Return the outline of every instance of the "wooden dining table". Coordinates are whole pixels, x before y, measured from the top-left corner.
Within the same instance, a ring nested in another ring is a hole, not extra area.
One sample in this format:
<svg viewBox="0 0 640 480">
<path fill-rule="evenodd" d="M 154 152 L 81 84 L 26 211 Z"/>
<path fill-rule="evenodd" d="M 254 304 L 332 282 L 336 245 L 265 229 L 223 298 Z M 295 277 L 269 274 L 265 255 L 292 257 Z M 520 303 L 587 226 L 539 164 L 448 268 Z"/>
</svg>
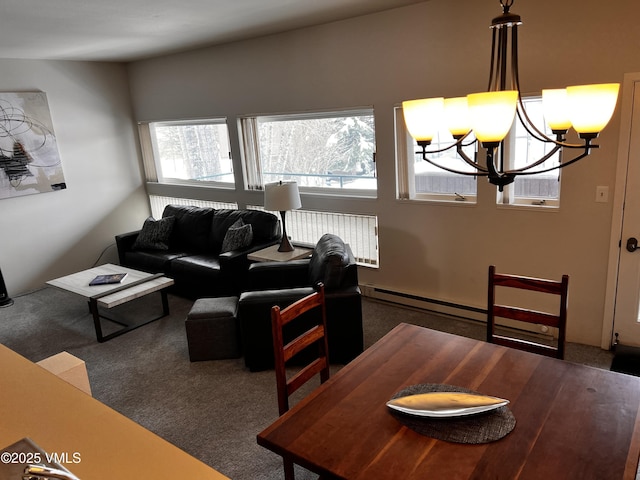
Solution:
<svg viewBox="0 0 640 480">
<path fill-rule="evenodd" d="M 408 324 L 400 324 L 353 361 L 308 395 L 256 437 L 260 445 L 324 477 L 342 479 L 421 479 L 529 479 L 533 480 L 580 479 L 635 479 L 640 453 L 640 378 L 542 356 Z M 451 385 L 510 400 L 508 407 L 516 422 L 512 431 L 498 440 L 477 444 L 457 443 L 433 438 L 409 427 L 385 405 L 397 392 L 409 386 L 423 384 Z"/>
</svg>

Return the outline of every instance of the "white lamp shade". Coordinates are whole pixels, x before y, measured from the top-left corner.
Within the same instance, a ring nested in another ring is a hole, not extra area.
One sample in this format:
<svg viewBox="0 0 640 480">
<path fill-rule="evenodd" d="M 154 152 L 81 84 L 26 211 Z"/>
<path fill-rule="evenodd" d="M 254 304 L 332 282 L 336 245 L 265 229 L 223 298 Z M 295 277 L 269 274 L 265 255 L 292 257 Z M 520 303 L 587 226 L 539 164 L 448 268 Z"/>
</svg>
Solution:
<svg viewBox="0 0 640 480">
<path fill-rule="evenodd" d="M 405 122 L 407 129 L 412 137 L 417 141 L 431 141 L 438 132 L 442 121 L 444 106 L 444 97 L 422 99 L 405 101 L 402 103 Z"/>
<path fill-rule="evenodd" d="M 510 90 L 512 91 L 497 91 L 469 94 L 467 97 L 472 128 L 477 139 L 483 143 L 499 143 L 504 139 L 512 126 L 515 115 L 518 97 L 518 91 Z"/>
<path fill-rule="evenodd" d="M 444 114 L 447 127 L 453 136 L 462 136 L 468 133 L 471 129 L 467 98 L 465 97 L 457 97 L 455 98 L 446 98 L 444 101 Z"/>
<path fill-rule="evenodd" d="M 278 183 L 265 184 L 264 205 L 265 210 L 272 211 L 286 211 L 300 208 L 302 206 L 297 182 L 276 182 Z"/>
<path fill-rule="evenodd" d="M 542 95 L 543 113 L 547 125 L 554 131 L 567 131 L 572 125 L 569 116 L 569 109 L 567 91 L 566 89 L 542 89 Z"/>
<path fill-rule="evenodd" d="M 597 134 L 606 126 L 611 118 L 616 107 L 620 83 L 612 83 L 610 84 L 600 84 L 576 86 L 567 87 L 567 92 L 570 118 L 574 128 L 578 133 Z"/>
</svg>

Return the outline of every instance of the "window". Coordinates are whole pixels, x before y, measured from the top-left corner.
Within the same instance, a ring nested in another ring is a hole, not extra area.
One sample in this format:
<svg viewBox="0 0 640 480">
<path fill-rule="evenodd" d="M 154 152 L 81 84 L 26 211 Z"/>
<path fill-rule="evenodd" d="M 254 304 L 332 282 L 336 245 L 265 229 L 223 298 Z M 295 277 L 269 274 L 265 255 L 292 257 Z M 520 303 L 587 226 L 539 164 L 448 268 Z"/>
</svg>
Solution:
<svg viewBox="0 0 640 480">
<path fill-rule="evenodd" d="M 155 122 L 141 125 L 141 133 L 144 139 L 146 133 L 151 146 L 152 162 L 145 158 L 145 166 L 148 177 L 150 165 L 155 171 L 157 181 L 161 183 L 184 183 L 200 185 L 206 183 L 221 186 L 234 186 L 233 168 L 230 150 L 228 132 L 225 119 L 211 119 L 209 120 L 169 122 Z"/>
<path fill-rule="evenodd" d="M 261 189 L 264 184 L 282 180 L 297 181 L 301 190 L 339 193 L 348 195 L 362 193 L 366 195 L 377 190 L 377 183 L 375 167 L 375 132 L 373 110 L 368 109 L 336 112 L 250 117 L 241 119 L 247 187 L 251 189 Z"/>
<path fill-rule="evenodd" d="M 396 112 L 396 129 L 398 176 L 397 198 L 421 200 L 456 201 L 475 203 L 477 190 L 477 177 L 452 173 L 435 166 L 424 160 L 417 144 L 406 129 L 401 107 Z M 439 164 L 461 171 L 473 172 L 473 168 L 457 155 L 455 149 L 428 155 L 429 158 Z M 453 143 L 453 138 L 448 131 L 441 131 L 428 148 L 429 151 L 440 150 Z M 474 144 L 464 147 L 465 152 L 470 158 L 474 158 Z M 473 139 L 464 142 L 472 143 Z"/>
<path fill-rule="evenodd" d="M 505 187 L 504 192 L 498 192 L 498 202 L 502 204 L 559 206 L 560 182 L 560 170 L 553 171 L 532 175 L 518 176 L 513 184 Z M 532 163 L 541 158 L 554 148 L 554 144 L 541 142 L 532 137 L 517 119 L 511 132 L 505 141 L 505 148 L 512 163 L 508 168 L 516 169 Z M 545 123 L 543 113 L 541 97 L 529 97 L 522 99 L 528 116 L 532 122 L 548 136 L 555 138 L 549 128 L 542 130 Z M 540 171 L 558 165 L 560 161 L 560 152 L 556 154 L 539 166 L 535 167 L 530 171 Z"/>
<path fill-rule="evenodd" d="M 476 202 L 476 177 L 451 173 L 430 164 L 422 159 L 422 155 L 413 153 L 419 150 L 415 142 L 408 133 L 405 126 L 401 108 L 396 109 L 397 165 L 397 197 L 407 199 Z M 559 206 L 560 182 L 559 169 L 539 174 L 518 176 L 513 184 L 505 186 L 503 193 L 496 190 L 498 204 L 521 205 L 532 205 L 554 207 Z M 505 168 L 512 169 L 520 168 L 541 158 L 554 148 L 554 144 L 541 142 L 532 137 L 516 118 L 512 130 L 505 140 L 504 145 L 507 161 L 514 162 Z M 473 171 L 452 149 L 445 152 L 429 155 L 429 157 L 440 164 L 464 171 Z M 540 129 L 545 124 L 543 114 L 541 97 L 528 97 L 523 100 L 529 118 Z M 433 141 L 428 150 L 434 151 L 450 145 L 453 140 L 448 132 L 443 132 Z M 532 171 L 540 171 L 556 165 L 560 162 L 560 152 L 556 154 Z M 475 146 L 471 145 L 464 150 L 470 158 L 474 158 Z M 553 138 L 553 134 L 547 129 L 544 133 Z"/>
</svg>

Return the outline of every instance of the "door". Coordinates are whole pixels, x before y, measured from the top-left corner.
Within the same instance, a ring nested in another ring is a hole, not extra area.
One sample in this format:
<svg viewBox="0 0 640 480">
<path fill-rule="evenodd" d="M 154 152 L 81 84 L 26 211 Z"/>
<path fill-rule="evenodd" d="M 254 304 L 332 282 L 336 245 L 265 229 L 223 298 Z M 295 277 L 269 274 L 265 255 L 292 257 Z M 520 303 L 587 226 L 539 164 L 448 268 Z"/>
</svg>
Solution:
<svg viewBox="0 0 640 480">
<path fill-rule="evenodd" d="M 611 341 L 627 345 L 640 346 L 640 74 L 625 76 L 625 90 L 622 100 L 623 104 L 617 185 L 625 186 L 617 195 L 614 207 L 620 214 L 612 229 L 612 253 L 609 263 L 617 261 L 617 275 L 615 289 L 615 298 L 613 306 L 613 324 Z"/>
</svg>

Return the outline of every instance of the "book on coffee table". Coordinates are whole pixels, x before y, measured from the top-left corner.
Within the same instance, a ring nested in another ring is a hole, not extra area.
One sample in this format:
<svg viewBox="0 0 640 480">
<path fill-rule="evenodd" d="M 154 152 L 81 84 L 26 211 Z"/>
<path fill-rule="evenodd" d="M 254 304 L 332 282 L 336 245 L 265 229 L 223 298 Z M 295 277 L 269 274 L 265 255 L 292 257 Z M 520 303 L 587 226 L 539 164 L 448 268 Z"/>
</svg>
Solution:
<svg viewBox="0 0 640 480">
<path fill-rule="evenodd" d="M 116 284 L 121 282 L 127 275 L 127 273 L 118 273 L 116 274 L 111 274 L 99 275 L 94 278 L 89 284 L 91 286 L 99 285 Z"/>
</svg>

